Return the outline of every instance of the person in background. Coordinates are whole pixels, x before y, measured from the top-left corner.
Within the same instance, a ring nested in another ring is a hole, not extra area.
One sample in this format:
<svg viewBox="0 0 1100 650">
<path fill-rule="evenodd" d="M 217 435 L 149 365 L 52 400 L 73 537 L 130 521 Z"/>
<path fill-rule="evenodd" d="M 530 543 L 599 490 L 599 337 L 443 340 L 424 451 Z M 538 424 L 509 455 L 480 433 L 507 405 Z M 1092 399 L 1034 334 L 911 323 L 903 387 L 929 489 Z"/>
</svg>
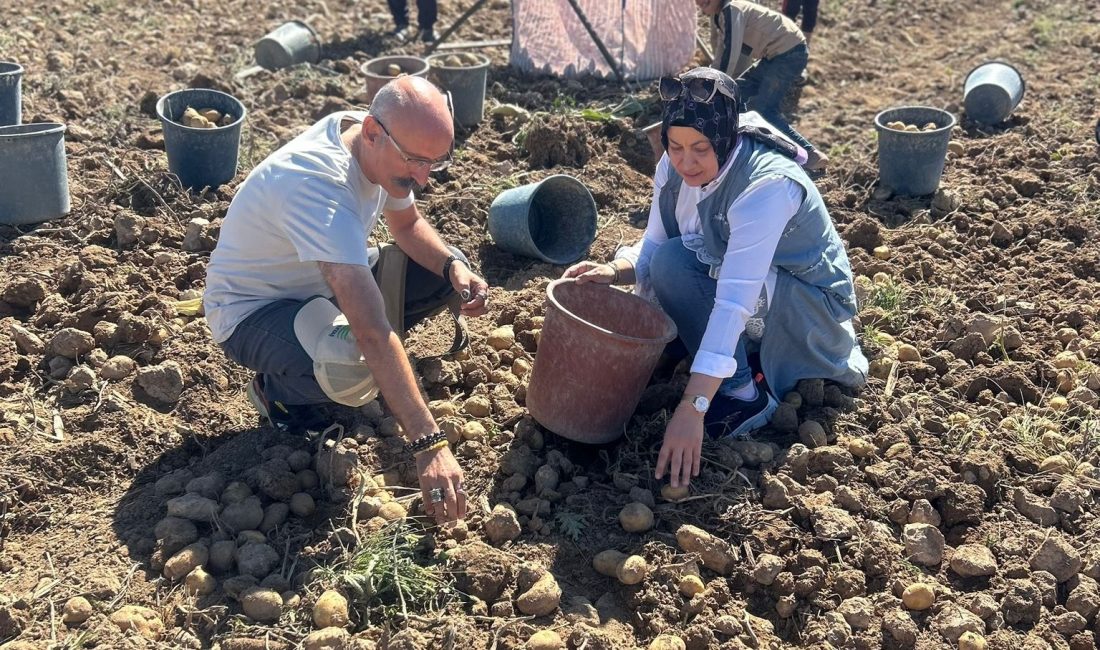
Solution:
<svg viewBox="0 0 1100 650">
<path fill-rule="evenodd" d="M 637 295 L 655 300 L 675 323 L 681 343 L 694 357 L 682 400 L 666 426 L 654 476 L 659 480 L 668 472 L 673 487 L 684 486 L 699 473 L 703 438 L 742 437 L 768 423 L 778 405 L 775 395 L 786 395 L 800 379 L 822 378 L 857 389 L 865 383 L 869 363 L 859 347 L 852 321 L 857 312 L 854 282 L 846 251 L 816 186 L 795 161 L 796 150 L 761 129 L 741 124 L 736 85 L 727 75 L 711 68 L 698 68 L 683 75 L 660 80 L 660 94 L 664 104 L 662 135 L 666 151 L 656 170 L 651 211 L 645 234 L 640 243 L 620 249 L 611 263 L 583 262 L 570 266 L 563 277 L 607 284 L 634 284 Z M 748 353 L 757 348 L 765 385 L 754 376 Z"/>
<path fill-rule="evenodd" d="M 816 26 L 819 4 L 819 0 L 783 0 L 781 9 L 782 13 L 792 20 L 796 20 L 801 10 L 802 13 L 801 30 L 805 38 L 807 46 L 810 46 L 813 32 Z"/>
<path fill-rule="evenodd" d="M 747 0 L 695 0 L 698 9 L 712 19 L 712 46 L 714 53 L 713 67 L 735 79 L 744 105 L 778 128 L 808 152 L 807 160 L 803 167 L 810 172 L 822 170 L 827 166 L 828 156 L 815 148 L 810 142 L 791 126 L 780 110 L 782 101 L 792 87 L 800 82 L 808 61 L 808 50 L 805 37 L 794 22 L 782 14 Z"/>
<path fill-rule="evenodd" d="M 417 0 L 417 13 L 418 33 L 411 33 L 409 27 L 408 0 L 387 0 L 389 8 L 395 22 L 395 28 L 391 34 L 402 41 L 415 40 L 418 36 L 421 41 L 428 43 L 434 42 L 436 38 L 434 27 L 438 11 L 437 0 Z"/>
</svg>

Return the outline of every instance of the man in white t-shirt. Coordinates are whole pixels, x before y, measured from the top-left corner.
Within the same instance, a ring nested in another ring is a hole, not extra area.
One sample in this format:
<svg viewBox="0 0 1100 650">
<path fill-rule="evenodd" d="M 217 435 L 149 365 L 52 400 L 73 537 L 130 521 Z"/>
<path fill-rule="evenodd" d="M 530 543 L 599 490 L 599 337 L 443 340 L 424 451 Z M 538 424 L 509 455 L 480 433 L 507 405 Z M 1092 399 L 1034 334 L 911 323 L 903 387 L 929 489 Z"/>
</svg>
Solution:
<svg viewBox="0 0 1100 650">
<path fill-rule="evenodd" d="M 449 248 L 415 207 L 413 190 L 428 183 L 429 172 L 444 169 L 452 160 L 453 124 L 448 97 L 424 79 L 403 76 L 381 88 L 368 112 L 338 112 L 323 119 L 263 161 L 240 186 L 222 226 L 219 241 L 209 263 L 204 303 L 212 334 L 229 358 L 258 372 L 247 393 L 261 415 L 283 430 L 300 430 L 316 404 L 335 401 L 351 405 L 363 403 L 380 391 L 408 437 L 407 451 L 415 457 L 427 510 L 441 520 L 462 518 L 466 510 L 461 471 L 422 398 L 401 341 L 402 331 L 459 295 L 461 315 L 484 315 L 489 288 L 456 249 Z M 401 323 L 395 329 L 387 318 L 387 306 L 376 280 L 378 249 L 368 249 L 368 238 L 381 214 L 396 245 L 408 258 Z"/>
</svg>

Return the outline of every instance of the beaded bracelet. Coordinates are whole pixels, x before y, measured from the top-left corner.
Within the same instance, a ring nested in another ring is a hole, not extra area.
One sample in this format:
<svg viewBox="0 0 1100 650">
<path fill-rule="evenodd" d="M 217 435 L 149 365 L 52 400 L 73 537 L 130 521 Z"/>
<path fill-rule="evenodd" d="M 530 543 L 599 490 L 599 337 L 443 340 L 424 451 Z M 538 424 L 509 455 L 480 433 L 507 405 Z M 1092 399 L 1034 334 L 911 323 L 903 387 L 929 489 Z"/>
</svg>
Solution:
<svg viewBox="0 0 1100 650">
<path fill-rule="evenodd" d="M 444 263 L 442 270 L 442 277 L 449 282 L 451 281 L 450 274 L 450 269 L 452 265 L 456 262 L 462 263 L 461 259 L 454 255 L 450 255 Z"/>
<path fill-rule="evenodd" d="M 403 448 L 404 452 L 410 454 L 414 454 L 424 451 L 441 442 L 447 443 L 446 434 L 441 431 L 427 435 L 405 444 Z"/>
<path fill-rule="evenodd" d="M 449 446 L 449 442 L 447 440 L 443 440 L 432 445 L 427 448 L 413 453 L 413 457 L 418 457 L 422 454 L 444 448 Z"/>
</svg>

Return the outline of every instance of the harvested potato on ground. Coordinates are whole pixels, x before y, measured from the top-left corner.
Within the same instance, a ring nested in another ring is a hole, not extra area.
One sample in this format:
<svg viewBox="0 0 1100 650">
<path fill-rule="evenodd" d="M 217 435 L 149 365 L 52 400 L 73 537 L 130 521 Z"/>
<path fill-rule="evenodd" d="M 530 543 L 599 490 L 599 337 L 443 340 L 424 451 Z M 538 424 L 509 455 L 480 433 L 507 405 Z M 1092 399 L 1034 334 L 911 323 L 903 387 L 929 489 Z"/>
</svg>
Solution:
<svg viewBox="0 0 1100 650">
<path fill-rule="evenodd" d="M 547 615 L 555 611 L 559 607 L 562 591 L 552 574 L 546 572 L 536 581 L 534 585 L 517 599 L 517 605 L 520 611 L 526 615 L 541 616 Z"/>
<path fill-rule="evenodd" d="M 564 647 L 562 640 L 558 633 L 552 630 L 542 630 L 534 634 L 529 638 L 525 647 L 528 650 L 559 650 Z"/>
<path fill-rule="evenodd" d="M 691 574 L 687 574 L 682 577 L 678 586 L 680 593 L 684 596 L 690 598 L 697 594 L 702 593 L 705 589 L 705 585 L 699 576 Z"/>
<path fill-rule="evenodd" d="M 661 489 L 660 493 L 662 498 L 668 501 L 678 501 L 688 497 L 689 495 L 689 486 L 674 487 L 670 484 L 666 484 Z"/>
<path fill-rule="evenodd" d="M 379 516 L 388 521 L 394 521 L 406 518 L 407 512 L 404 506 L 398 502 L 392 501 L 383 504 L 379 509 Z"/>
<path fill-rule="evenodd" d="M 737 562 L 737 554 L 727 542 L 698 527 L 690 525 L 683 525 L 676 532 L 677 541 L 682 550 L 691 553 L 698 553 L 703 564 L 707 568 L 727 576 L 733 569 Z"/>
<path fill-rule="evenodd" d="M 316 628 L 337 627 L 344 627 L 349 623 L 348 600 L 340 593 L 332 590 L 326 590 L 318 599 L 313 608 L 312 617 Z"/>
<path fill-rule="evenodd" d="M 388 76 L 395 77 L 402 75 L 404 72 L 400 65 L 394 64 L 388 64 L 386 68 L 386 73 Z"/>
<path fill-rule="evenodd" d="M 935 601 L 935 592 L 931 584 L 923 583 L 914 583 L 905 588 L 902 595 L 902 601 L 906 608 L 916 611 L 921 611 L 930 608 Z"/>
<path fill-rule="evenodd" d="M 638 584 L 644 580 L 648 572 L 648 565 L 643 557 L 636 555 L 627 555 L 614 549 L 610 549 L 597 554 L 593 559 L 593 568 L 602 575 L 617 578 L 622 584 L 629 585 Z"/>
<path fill-rule="evenodd" d="M 642 503 L 635 502 L 627 504 L 620 512 L 619 517 L 620 524 L 625 531 L 635 533 L 639 533 L 647 531 L 654 527 L 654 516 L 649 507 Z"/>
<path fill-rule="evenodd" d="M 887 260 L 891 257 L 892 253 L 891 249 L 887 246 L 883 245 L 882 246 L 878 246 L 873 249 L 873 254 L 875 258 L 882 260 Z"/>
<path fill-rule="evenodd" d="M 684 641 L 678 637 L 668 634 L 662 634 L 655 638 L 648 647 L 648 650 L 686 650 L 686 645 Z"/>
</svg>

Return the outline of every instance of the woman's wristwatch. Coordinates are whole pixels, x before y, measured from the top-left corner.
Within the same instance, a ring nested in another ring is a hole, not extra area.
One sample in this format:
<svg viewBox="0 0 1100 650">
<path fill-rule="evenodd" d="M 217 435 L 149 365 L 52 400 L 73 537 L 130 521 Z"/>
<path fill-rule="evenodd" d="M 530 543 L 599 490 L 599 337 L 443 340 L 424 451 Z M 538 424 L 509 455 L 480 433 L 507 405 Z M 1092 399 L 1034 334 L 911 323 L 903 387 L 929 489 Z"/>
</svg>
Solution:
<svg viewBox="0 0 1100 650">
<path fill-rule="evenodd" d="M 710 406 L 710 399 L 703 395 L 695 395 L 690 397 L 685 395 L 682 401 L 689 404 L 698 414 L 702 415 L 706 414 Z"/>
</svg>

